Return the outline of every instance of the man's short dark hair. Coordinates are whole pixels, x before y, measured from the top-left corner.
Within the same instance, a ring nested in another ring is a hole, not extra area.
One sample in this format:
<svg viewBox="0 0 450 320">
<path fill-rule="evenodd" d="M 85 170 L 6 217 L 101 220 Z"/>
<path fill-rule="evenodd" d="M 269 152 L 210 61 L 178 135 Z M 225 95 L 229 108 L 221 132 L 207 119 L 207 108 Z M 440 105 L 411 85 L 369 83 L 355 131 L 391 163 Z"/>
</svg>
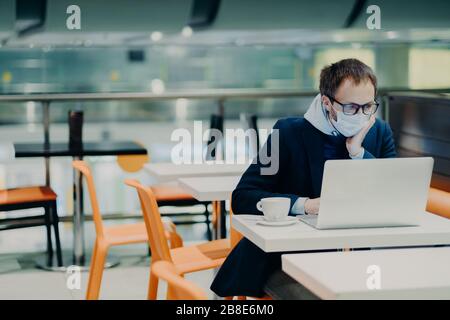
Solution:
<svg viewBox="0 0 450 320">
<path fill-rule="evenodd" d="M 331 98 L 334 98 L 337 90 L 343 80 L 348 79 L 352 80 L 354 84 L 358 85 L 362 81 L 371 81 L 375 89 L 375 95 L 377 90 L 377 79 L 372 69 L 361 61 L 356 59 L 344 59 L 325 67 L 321 70 L 320 79 L 320 93 Z"/>
</svg>

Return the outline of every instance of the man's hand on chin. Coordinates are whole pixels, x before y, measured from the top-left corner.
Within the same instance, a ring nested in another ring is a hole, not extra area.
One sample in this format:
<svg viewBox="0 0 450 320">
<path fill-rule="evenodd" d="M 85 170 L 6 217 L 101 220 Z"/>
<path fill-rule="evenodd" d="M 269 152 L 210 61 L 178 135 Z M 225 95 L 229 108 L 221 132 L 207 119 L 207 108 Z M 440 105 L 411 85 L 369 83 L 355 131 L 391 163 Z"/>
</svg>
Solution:
<svg viewBox="0 0 450 320">
<path fill-rule="evenodd" d="M 358 155 L 361 151 L 363 141 L 368 132 L 375 122 L 375 115 L 371 115 L 370 119 L 369 120 L 366 124 L 355 136 L 347 138 L 346 141 L 346 146 L 350 157 L 354 157 Z"/>
</svg>

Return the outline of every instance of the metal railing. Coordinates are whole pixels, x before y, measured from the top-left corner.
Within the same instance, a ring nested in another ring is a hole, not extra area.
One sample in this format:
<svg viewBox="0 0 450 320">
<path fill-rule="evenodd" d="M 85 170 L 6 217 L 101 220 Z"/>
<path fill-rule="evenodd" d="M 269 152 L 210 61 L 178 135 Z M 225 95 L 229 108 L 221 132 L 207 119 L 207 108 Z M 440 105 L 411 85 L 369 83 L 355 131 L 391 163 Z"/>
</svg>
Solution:
<svg viewBox="0 0 450 320">
<path fill-rule="evenodd" d="M 317 94 L 317 90 L 295 90 L 291 89 L 287 90 L 273 89 L 211 89 L 197 90 L 180 90 L 171 92 L 167 91 L 162 93 L 140 92 L 82 93 L 53 93 L 31 94 L 12 94 L 0 95 L 0 102 L 38 102 L 42 103 L 43 117 L 44 145 L 50 146 L 50 113 L 49 109 L 52 102 L 87 101 L 116 101 L 120 100 L 139 101 L 147 101 L 170 100 L 182 98 L 189 99 L 209 99 L 217 101 L 217 113 L 223 116 L 225 107 L 224 102 L 231 99 L 254 99 L 277 98 L 311 97 Z M 380 88 L 377 91 L 386 110 L 388 102 L 383 98 L 389 93 L 394 93 L 404 92 L 410 94 L 414 92 L 419 93 L 425 93 L 446 94 L 450 93 L 450 88 L 435 89 L 413 90 L 406 88 Z M 49 166 L 49 158 L 45 159 L 46 173 Z M 49 176 L 46 174 L 46 183 L 49 184 Z M 387 114 L 385 109 L 383 116 Z"/>
<path fill-rule="evenodd" d="M 316 90 L 295 90 L 291 89 L 287 90 L 273 89 L 211 89 L 197 90 L 186 90 L 168 91 L 163 93 L 139 92 L 113 92 L 109 93 L 105 92 L 97 93 L 54 93 L 32 94 L 12 94 L 0 95 L 0 102 L 25 102 L 32 101 L 36 102 L 87 101 L 140 100 L 168 100 L 181 98 L 192 99 L 211 99 L 215 100 L 242 99 L 277 98 L 300 97 L 313 96 L 319 92 Z M 428 89 L 388 88 L 382 88 L 377 90 L 379 95 L 384 95 L 389 92 L 404 92 L 441 93 L 443 94 L 450 93 L 450 88 Z"/>
</svg>

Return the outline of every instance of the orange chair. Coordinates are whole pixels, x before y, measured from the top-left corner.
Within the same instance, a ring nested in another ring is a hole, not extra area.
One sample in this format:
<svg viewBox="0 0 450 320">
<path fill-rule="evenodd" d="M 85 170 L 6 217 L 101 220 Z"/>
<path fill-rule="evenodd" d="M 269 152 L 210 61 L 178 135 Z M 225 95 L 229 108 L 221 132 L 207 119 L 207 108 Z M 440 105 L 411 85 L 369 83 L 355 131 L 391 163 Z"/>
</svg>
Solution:
<svg viewBox="0 0 450 320">
<path fill-rule="evenodd" d="M 178 270 L 173 263 L 166 261 L 157 261 L 152 263 L 151 269 L 151 273 L 154 278 L 159 279 L 165 280 L 167 283 L 167 300 L 207 300 L 207 297 L 203 290 L 190 281 L 186 280 L 183 276 Z"/>
<path fill-rule="evenodd" d="M 212 235 L 209 218 L 208 206 L 209 202 L 202 202 L 195 199 L 192 195 L 187 193 L 175 184 L 166 183 L 151 186 L 152 189 L 156 197 L 159 207 L 166 206 L 174 206 L 179 207 L 188 206 L 192 206 L 200 204 L 205 206 L 204 212 L 200 214 L 194 213 L 187 213 L 167 214 L 164 216 L 182 216 L 187 215 L 191 216 L 196 215 L 201 215 L 205 216 L 205 220 L 200 223 L 206 223 L 208 236 L 211 240 Z M 117 162 L 120 168 L 126 172 L 133 173 L 141 170 L 145 163 L 149 162 L 150 158 L 148 154 L 143 155 L 121 155 L 117 156 Z M 135 142 L 143 147 L 144 147 L 141 143 Z M 198 223 L 198 221 L 194 221 L 193 223 Z M 186 223 L 184 220 L 182 224 Z"/>
<path fill-rule="evenodd" d="M 169 183 L 164 183 L 162 184 L 152 185 L 151 188 L 156 198 L 159 207 L 168 206 L 183 207 L 187 207 L 197 205 L 203 205 L 205 210 L 201 213 L 195 213 L 187 212 L 189 213 L 163 214 L 166 216 L 171 216 L 175 217 L 184 216 L 203 216 L 206 218 L 202 221 L 187 222 L 191 224 L 201 223 L 205 223 L 207 228 L 207 234 L 210 241 L 212 238 L 212 232 L 211 230 L 208 206 L 210 202 L 200 201 L 194 198 L 191 194 L 187 193 L 181 188 L 175 184 Z M 185 221 L 177 223 L 187 223 Z"/>
<path fill-rule="evenodd" d="M 91 300 L 98 299 L 100 291 L 101 283 L 105 261 L 109 247 L 113 246 L 130 244 L 143 243 L 148 241 L 145 223 L 139 223 L 105 227 L 103 223 L 99 209 L 93 177 L 90 169 L 86 162 L 82 161 L 73 161 L 73 167 L 84 175 L 88 188 L 93 214 L 93 220 L 95 225 L 96 239 L 92 255 L 87 291 L 86 295 L 86 299 Z M 163 229 L 163 236 L 165 240 L 169 240 L 172 248 L 181 247 L 183 244 L 181 237 L 177 234 L 175 224 L 165 221 Z"/>
<path fill-rule="evenodd" d="M 147 228 L 149 242 L 152 249 L 152 263 L 159 261 L 167 261 L 174 264 L 180 275 L 197 271 L 205 270 L 219 267 L 223 262 L 230 250 L 230 244 L 228 239 L 224 239 L 211 241 L 197 245 L 187 246 L 171 249 L 169 249 L 168 245 L 163 233 L 163 227 L 161 221 L 161 217 L 155 196 L 151 188 L 143 186 L 135 180 L 126 180 L 125 183 L 137 189 L 138 194 L 141 205 L 145 223 Z M 158 278 L 151 274 L 150 275 L 148 294 L 148 299 L 155 300 L 157 295 L 158 283 Z"/>
<path fill-rule="evenodd" d="M 38 216 L 34 215 L 0 219 L 0 230 L 5 230 L 45 225 L 47 230 L 47 266 L 51 267 L 53 263 L 53 254 L 51 230 L 51 226 L 53 225 L 55 236 L 56 248 L 57 264 L 60 268 L 62 265 L 62 255 L 60 241 L 59 231 L 58 227 L 59 219 L 57 212 L 57 195 L 49 186 L 32 186 L 30 187 L 25 187 L 0 190 L 0 211 L 10 211 L 35 208 L 44 208 L 44 215 Z"/>
<path fill-rule="evenodd" d="M 446 192 L 446 191 L 434 188 L 430 188 L 428 200 L 427 205 L 427 211 L 431 212 L 433 213 L 450 219 L 450 192 Z"/>
</svg>

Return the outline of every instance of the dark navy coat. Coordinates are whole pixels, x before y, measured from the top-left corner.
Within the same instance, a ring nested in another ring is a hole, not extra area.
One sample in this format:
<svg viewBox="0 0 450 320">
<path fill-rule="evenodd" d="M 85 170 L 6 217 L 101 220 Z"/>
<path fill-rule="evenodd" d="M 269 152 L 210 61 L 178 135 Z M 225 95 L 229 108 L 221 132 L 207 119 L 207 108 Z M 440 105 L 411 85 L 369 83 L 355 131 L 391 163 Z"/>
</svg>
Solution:
<svg viewBox="0 0 450 320">
<path fill-rule="evenodd" d="M 256 204 L 261 198 L 279 196 L 291 198 L 291 207 L 299 196 L 313 198 L 320 197 L 324 166 L 324 134 L 302 117 L 281 119 L 275 124 L 274 129 L 278 129 L 279 137 L 279 171 L 273 175 L 261 175 L 260 169 L 265 166 L 259 161 L 249 166 L 232 195 L 232 208 L 234 214 L 262 214 L 256 208 Z M 218 272 L 211 286 L 211 290 L 220 296 L 252 296 L 259 297 L 264 295 L 264 286 L 269 276 L 275 271 L 281 269 L 281 253 L 266 253 L 244 237 L 229 255 Z M 363 159 L 395 157 L 396 153 L 391 129 L 387 123 L 378 119 L 367 134 L 362 144 L 365 150 Z M 272 140 L 272 134 L 268 139 L 265 146 L 270 152 Z"/>
</svg>

